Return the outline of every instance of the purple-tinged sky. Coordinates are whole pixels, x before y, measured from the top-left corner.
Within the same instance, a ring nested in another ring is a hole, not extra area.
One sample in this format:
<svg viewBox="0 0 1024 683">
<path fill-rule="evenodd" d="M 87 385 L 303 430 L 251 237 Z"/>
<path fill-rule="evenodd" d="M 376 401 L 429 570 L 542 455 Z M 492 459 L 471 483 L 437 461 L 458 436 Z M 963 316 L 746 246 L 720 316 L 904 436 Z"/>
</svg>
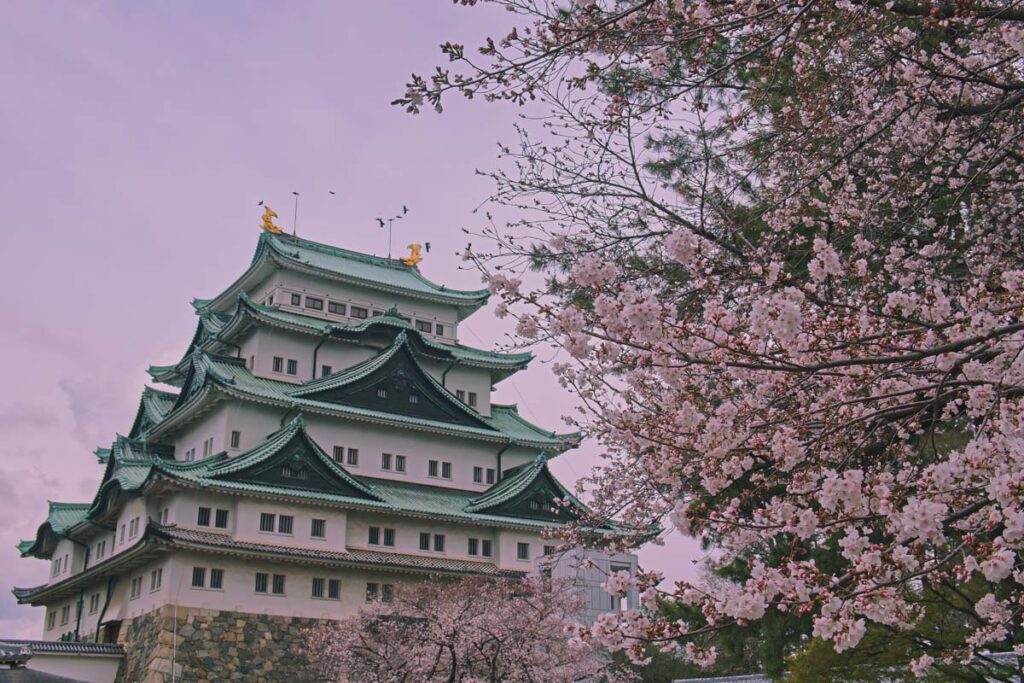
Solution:
<svg viewBox="0 0 1024 683">
<path fill-rule="evenodd" d="M 478 288 L 480 279 L 453 255 L 466 241 L 459 228 L 478 225 L 472 212 L 492 189 L 474 170 L 493 166 L 497 140 L 509 140 L 517 112 L 507 106 L 453 100 L 444 115 L 409 116 L 388 102 L 401 94 L 411 71 L 426 72 L 441 60 L 437 46 L 448 39 L 474 46 L 483 36 L 500 32 L 510 15 L 490 7 L 459 8 L 447 0 L 276 3 L 245 1 L 163 3 L 13 0 L 0 13 L 0 214 L 3 223 L 0 343 L 6 363 L 0 394 L 0 514 L 0 637 L 39 637 L 41 611 L 15 605 L 8 588 L 40 584 L 48 576 L 45 562 L 17 559 L 14 543 L 32 537 L 45 516 L 46 500 L 91 501 L 102 472 L 90 452 L 130 429 L 148 364 L 174 362 L 183 352 L 196 324 L 189 299 L 215 295 L 245 268 L 256 243 L 260 199 L 275 207 L 284 226 L 292 223 L 292 191 L 302 192 L 298 223 L 300 235 L 372 253 L 385 253 L 386 237 L 373 220 L 408 205 L 411 213 L 396 226 L 395 245 L 428 240 L 434 247 L 421 268 L 427 276 L 459 288 Z M 561 427 L 556 417 L 572 411 L 572 399 L 556 386 L 544 351 L 529 370 L 499 385 L 498 401 L 520 403 L 525 416 L 549 427 Z M 693 576 L 694 546 L 670 535 L 667 546 L 641 551 L 643 563 L 672 577 Z M 484 347 L 499 343 L 506 328 L 485 309 L 461 326 L 461 342 Z M 573 482 L 598 460 L 596 444 L 588 444 L 552 464 L 562 481 Z"/>
</svg>

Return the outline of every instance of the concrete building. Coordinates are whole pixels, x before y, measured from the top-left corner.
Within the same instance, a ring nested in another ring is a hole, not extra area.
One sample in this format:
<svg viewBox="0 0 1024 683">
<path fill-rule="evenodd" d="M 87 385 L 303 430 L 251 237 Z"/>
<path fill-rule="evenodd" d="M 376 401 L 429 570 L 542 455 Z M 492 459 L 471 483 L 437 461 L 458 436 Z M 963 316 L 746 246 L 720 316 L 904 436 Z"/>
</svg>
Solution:
<svg viewBox="0 0 1024 683">
<path fill-rule="evenodd" d="M 428 281 L 415 266 L 265 231 L 249 268 L 215 298 L 193 301 L 199 324 L 180 362 L 148 370 L 160 388 L 145 387 L 131 428 L 94 453 L 102 470 L 94 499 L 87 502 L 53 502 L 35 537 L 18 545 L 22 555 L 49 562 L 49 578 L 41 585 L 13 590 L 20 602 L 45 607 L 43 639 L 123 644 L 125 657 L 119 680 L 216 680 L 238 673 L 248 680 L 295 680 L 301 627 L 350 615 L 371 601 L 389 602 L 400 587 L 433 576 L 482 575 L 520 577 L 537 570 L 537 559 L 553 552 L 542 532 L 577 518 L 585 509 L 548 470 L 547 461 L 574 446 L 578 435 L 554 433 L 524 420 L 515 406 L 492 403 L 492 388 L 531 362 L 529 353 L 502 354 L 458 344 L 459 323 L 486 303 L 488 291 L 459 291 Z M 584 579 L 592 604 L 587 618 L 617 606 L 593 590 L 597 576 Z M 600 561 L 635 568 L 635 560 L 593 554 Z"/>
</svg>

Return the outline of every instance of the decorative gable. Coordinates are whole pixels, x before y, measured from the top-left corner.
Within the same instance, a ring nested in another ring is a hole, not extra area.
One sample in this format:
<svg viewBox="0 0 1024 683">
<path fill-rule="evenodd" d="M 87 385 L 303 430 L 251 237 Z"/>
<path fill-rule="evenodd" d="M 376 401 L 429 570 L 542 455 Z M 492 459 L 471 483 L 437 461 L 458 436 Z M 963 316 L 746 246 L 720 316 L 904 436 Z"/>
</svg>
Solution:
<svg viewBox="0 0 1024 683">
<path fill-rule="evenodd" d="M 492 426 L 470 408 L 464 406 L 422 369 L 409 346 L 407 335 L 403 332 L 396 337 L 394 344 L 380 355 L 350 368 L 306 385 L 292 394 L 301 398 L 340 404 L 415 418 L 437 421 L 496 431 Z"/>
<path fill-rule="evenodd" d="M 506 472 L 501 481 L 468 504 L 465 511 L 564 523 L 569 521 L 579 519 L 585 508 L 582 503 L 569 493 L 550 472 L 542 455 L 535 460 Z M 558 504 L 558 500 L 568 500 L 568 505 Z"/>
</svg>

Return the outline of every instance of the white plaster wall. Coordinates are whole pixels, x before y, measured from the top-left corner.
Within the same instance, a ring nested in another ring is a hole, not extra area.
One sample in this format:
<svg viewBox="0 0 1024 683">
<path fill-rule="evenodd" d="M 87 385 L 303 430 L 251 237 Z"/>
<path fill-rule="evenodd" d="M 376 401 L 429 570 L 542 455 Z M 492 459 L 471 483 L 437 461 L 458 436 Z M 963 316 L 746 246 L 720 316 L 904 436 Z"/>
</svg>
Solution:
<svg viewBox="0 0 1024 683">
<path fill-rule="evenodd" d="M 482 369 L 456 365 L 445 373 L 450 364 L 443 364 L 432 361 L 424 360 L 423 365 L 424 369 L 441 383 L 444 374 L 444 385 L 454 396 L 458 390 L 466 391 L 466 400 L 468 405 L 468 392 L 477 393 L 478 401 L 474 408 L 483 415 L 490 416 L 491 412 L 491 377 L 489 371 Z"/>
<path fill-rule="evenodd" d="M 471 556 L 468 552 L 468 538 L 496 540 L 495 530 L 489 527 L 443 522 L 426 519 L 413 519 L 391 515 L 356 511 L 348 513 L 348 548 L 354 548 L 435 557 L 442 557 L 493 563 L 494 558 L 486 558 L 481 555 Z M 370 526 L 385 528 L 392 528 L 396 530 L 396 544 L 394 548 L 383 546 L 383 530 L 381 534 L 381 545 L 370 545 L 368 531 Z M 421 532 L 431 533 L 431 551 L 421 551 L 419 547 L 419 536 Z M 433 534 L 443 534 L 445 538 L 445 552 L 437 552 L 433 550 Z"/>
<path fill-rule="evenodd" d="M 118 656 L 105 656 L 37 653 L 33 655 L 26 665 L 27 669 L 87 683 L 110 683 L 115 680 L 116 674 L 122 658 Z"/>
<path fill-rule="evenodd" d="M 283 504 L 275 501 L 246 498 L 238 498 L 236 505 L 236 516 L 235 537 L 240 540 L 277 545 L 335 551 L 344 550 L 346 542 L 346 511 L 322 507 Z M 293 516 L 293 533 L 289 535 L 275 532 L 262 532 L 259 528 L 261 513 Z M 326 537 L 323 539 L 311 538 L 311 521 L 315 518 L 326 520 Z"/>
<path fill-rule="evenodd" d="M 145 497 L 139 496 L 128 499 L 117 518 L 115 530 L 116 541 L 113 545 L 113 550 L 108 546 L 105 559 L 125 551 L 138 543 L 143 537 L 148 515 Z M 135 536 L 129 536 L 130 526 L 130 521 L 135 518 L 139 519 Z M 121 539 L 121 529 L 122 525 L 126 528 L 123 543 Z"/>
<path fill-rule="evenodd" d="M 530 572 L 534 571 L 534 561 L 543 554 L 543 546 L 546 544 L 550 545 L 554 542 L 542 540 L 539 533 L 534 534 L 507 530 L 499 530 L 496 552 L 496 562 L 501 569 Z M 524 542 L 530 544 L 530 555 L 528 560 L 519 560 L 517 556 L 517 547 L 519 542 Z"/>
<path fill-rule="evenodd" d="M 66 538 L 61 538 L 55 546 L 48 569 L 50 575 L 48 583 L 52 584 L 63 580 L 81 570 L 85 551 L 77 544 Z M 53 569 L 59 558 L 61 565 L 61 571 L 53 575 Z M 67 562 L 63 561 L 66 556 Z"/>
<path fill-rule="evenodd" d="M 190 449 L 195 448 L 195 460 L 200 460 L 204 457 L 203 442 L 212 437 L 213 441 L 211 456 L 227 449 L 228 443 L 228 415 L 232 412 L 224 403 L 217 407 L 175 434 L 173 439 L 175 459 L 183 461 L 187 459 L 187 453 Z"/>
</svg>

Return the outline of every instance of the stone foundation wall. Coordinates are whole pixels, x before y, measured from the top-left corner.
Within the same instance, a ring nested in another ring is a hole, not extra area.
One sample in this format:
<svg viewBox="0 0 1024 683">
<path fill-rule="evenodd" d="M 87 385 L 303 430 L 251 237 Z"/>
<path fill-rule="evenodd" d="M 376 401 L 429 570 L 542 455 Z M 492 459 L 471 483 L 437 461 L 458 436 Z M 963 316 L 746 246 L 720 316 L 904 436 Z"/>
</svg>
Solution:
<svg viewBox="0 0 1024 683">
<path fill-rule="evenodd" d="M 178 608 L 176 630 L 174 606 L 163 607 L 124 623 L 120 637 L 126 652 L 116 683 L 179 683 L 226 681 L 243 681 L 255 683 L 302 683 L 315 680 L 311 673 L 309 660 L 302 652 L 304 645 L 304 630 L 324 622 L 316 619 L 283 617 L 193 608 Z M 172 680 L 172 661 L 175 675 Z"/>
</svg>

